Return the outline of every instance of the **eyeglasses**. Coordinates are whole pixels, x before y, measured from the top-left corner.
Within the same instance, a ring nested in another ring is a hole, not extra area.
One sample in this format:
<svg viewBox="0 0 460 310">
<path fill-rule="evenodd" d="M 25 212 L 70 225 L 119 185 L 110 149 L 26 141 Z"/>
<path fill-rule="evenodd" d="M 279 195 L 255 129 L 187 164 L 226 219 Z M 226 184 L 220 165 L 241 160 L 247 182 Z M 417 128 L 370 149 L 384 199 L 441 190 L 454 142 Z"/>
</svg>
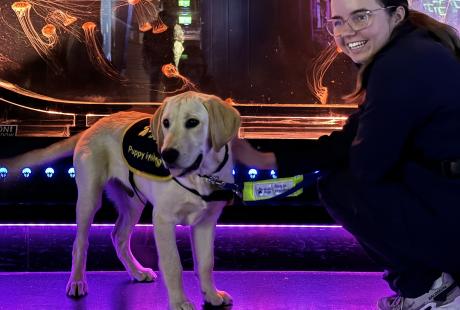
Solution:
<svg viewBox="0 0 460 310">
<path fill-rule="evenodd" d="M 337 37 L 344 33 L 345 29 L 345 25 L 348 24 L 351 29 L 356 32 L 366 28 L 370 26 L 372 21 L 372 15 L 376 12 L 382 10 L 390 9 L 396 6 L 387 6 L 389 7 L 384 7 L 372 10 L 359 11 L 352 14 L 345 20 L 341 18 L 335 18 L 326 20 L 326 28 L 329 34 L 335 37 Z"/>
</svg>

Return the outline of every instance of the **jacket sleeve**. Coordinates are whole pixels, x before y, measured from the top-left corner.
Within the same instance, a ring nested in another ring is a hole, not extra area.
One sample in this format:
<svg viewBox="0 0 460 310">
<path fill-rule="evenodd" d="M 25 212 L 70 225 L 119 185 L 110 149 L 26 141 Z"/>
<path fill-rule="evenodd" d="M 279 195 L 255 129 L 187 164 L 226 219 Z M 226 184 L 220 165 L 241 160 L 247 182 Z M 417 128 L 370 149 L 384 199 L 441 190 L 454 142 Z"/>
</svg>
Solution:
<svg viewBox="0 0 460 310">
<path fill-rule="evenodd" d="M 348 159 L 348 155 L 351 143 L 356 133 L 358 125 L 358 120 L 361 112 L 359 108 L 357 111 L 350 115 L 345 124 L 341 130 L 335 131 L 328 135 L 323 136 L 316 140 L 299 140 L 295 146 L 291 144 L 284 146 L 281 150 L 275 151 L 279 176 L 289 176 L 311 172 L 317 170 L 324 170 L 332 169 L 346 163 Z"/>
</svg>

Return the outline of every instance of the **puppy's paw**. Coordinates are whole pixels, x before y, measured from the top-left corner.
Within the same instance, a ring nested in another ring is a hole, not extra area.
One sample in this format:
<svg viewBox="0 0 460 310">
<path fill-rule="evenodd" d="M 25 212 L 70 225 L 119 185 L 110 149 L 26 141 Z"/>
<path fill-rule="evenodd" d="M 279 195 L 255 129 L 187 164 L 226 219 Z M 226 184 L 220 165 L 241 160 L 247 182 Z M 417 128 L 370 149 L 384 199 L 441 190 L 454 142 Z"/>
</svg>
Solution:
<svg viewBox="0 0 460 310">
<path fill-rule="evenodd" d="M 66 288 L 66 292 L 68 296 L 73 297 L 80 297 L 85 296 L 88 292 L 88 286 L 86 280 L 75 280 L 71 278 L 68 282 Z"/>
<path fill-rule="evenodd" d="M 152 282 L 156 280 L 157 279 L 157 275 L 152 269 L 148 268 L 139 268 L 138 270 L 134 271 L 131 275 L 131 276 L 135 281 L 142 282 Z"/>
<path fill-rule="evenodd" d="M 233 304 L 233 300 L 231 296 L 227 292 L 218 290 L 213 293 L 206 293 L 205 296 L 205 307 L 209 307 L 210 306 L 212 307 L 229 306 Z"/>
<path fill-rule="evenodd" d="M 192 302 L 188 301 L 180 303 L 174 303 L 169 305 L 169 310 L 196 310 L 196 309 Z"/>
</svg>

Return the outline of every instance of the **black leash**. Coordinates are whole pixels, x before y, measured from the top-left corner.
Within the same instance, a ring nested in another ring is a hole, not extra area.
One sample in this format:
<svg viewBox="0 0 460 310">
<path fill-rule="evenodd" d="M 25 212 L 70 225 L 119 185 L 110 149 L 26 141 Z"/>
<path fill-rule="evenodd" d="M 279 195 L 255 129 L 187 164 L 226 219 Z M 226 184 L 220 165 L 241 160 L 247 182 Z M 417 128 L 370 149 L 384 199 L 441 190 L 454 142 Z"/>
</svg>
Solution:
<svg viewBox="0 0 460 310">
<path fill-rule="evenodd" d="M 146 199 L 145 200 L 141 198 L 138 188 L 135 183 L 134 179 L 134 175 L 132 171 L 130 169 L 129 172 L 129 182 L 134 192 L 140 201 L 143 203 L 145 207 L 152 206 L 151 202 Z M 134 194 L 132 192 L 130 193 L 127 194 L 131 197 L 134 197 Z M 145 199 L 145 197 L 143 194 L 142 197 L 143 195 Z"/>
<path fill-rule="evenodd" d="M 207 202 L 214 201 L 228 201 L 232 199 L 233 199 L 233 191 L 224 189 L 222 190 L 217 190 L 213 192 L 209 195 L 204 195 L 200 194 L 196 189 L 190 188 L 186 186 L 180 182 L 175 178 L 172 179 L 179 185 L 190 192 L 194 194 L 202 199 Z"/>
</svg>

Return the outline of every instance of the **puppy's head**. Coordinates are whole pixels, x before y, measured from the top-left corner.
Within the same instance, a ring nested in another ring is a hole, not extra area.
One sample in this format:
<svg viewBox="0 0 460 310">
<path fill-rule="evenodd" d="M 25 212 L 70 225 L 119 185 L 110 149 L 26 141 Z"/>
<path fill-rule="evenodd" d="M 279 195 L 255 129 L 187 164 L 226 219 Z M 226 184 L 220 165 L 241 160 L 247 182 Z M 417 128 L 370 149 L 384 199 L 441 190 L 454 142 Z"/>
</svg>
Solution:
<svg viewBox="0 0 460 310">
<path fill-rule="evenodd" d="M 173 175 L 178 176 L 183 175 L 198 169 L 205 155 L 212 149 L 218 151 L 237 134 L 240 124 L 239 112 L 228 103 L 215 96 L 190 91 L 175 96 L 166 98 L 162 105 L 158 108 L 153 117 L 152 124 L 152 131 L 163 159 Z"/>
</svg>

